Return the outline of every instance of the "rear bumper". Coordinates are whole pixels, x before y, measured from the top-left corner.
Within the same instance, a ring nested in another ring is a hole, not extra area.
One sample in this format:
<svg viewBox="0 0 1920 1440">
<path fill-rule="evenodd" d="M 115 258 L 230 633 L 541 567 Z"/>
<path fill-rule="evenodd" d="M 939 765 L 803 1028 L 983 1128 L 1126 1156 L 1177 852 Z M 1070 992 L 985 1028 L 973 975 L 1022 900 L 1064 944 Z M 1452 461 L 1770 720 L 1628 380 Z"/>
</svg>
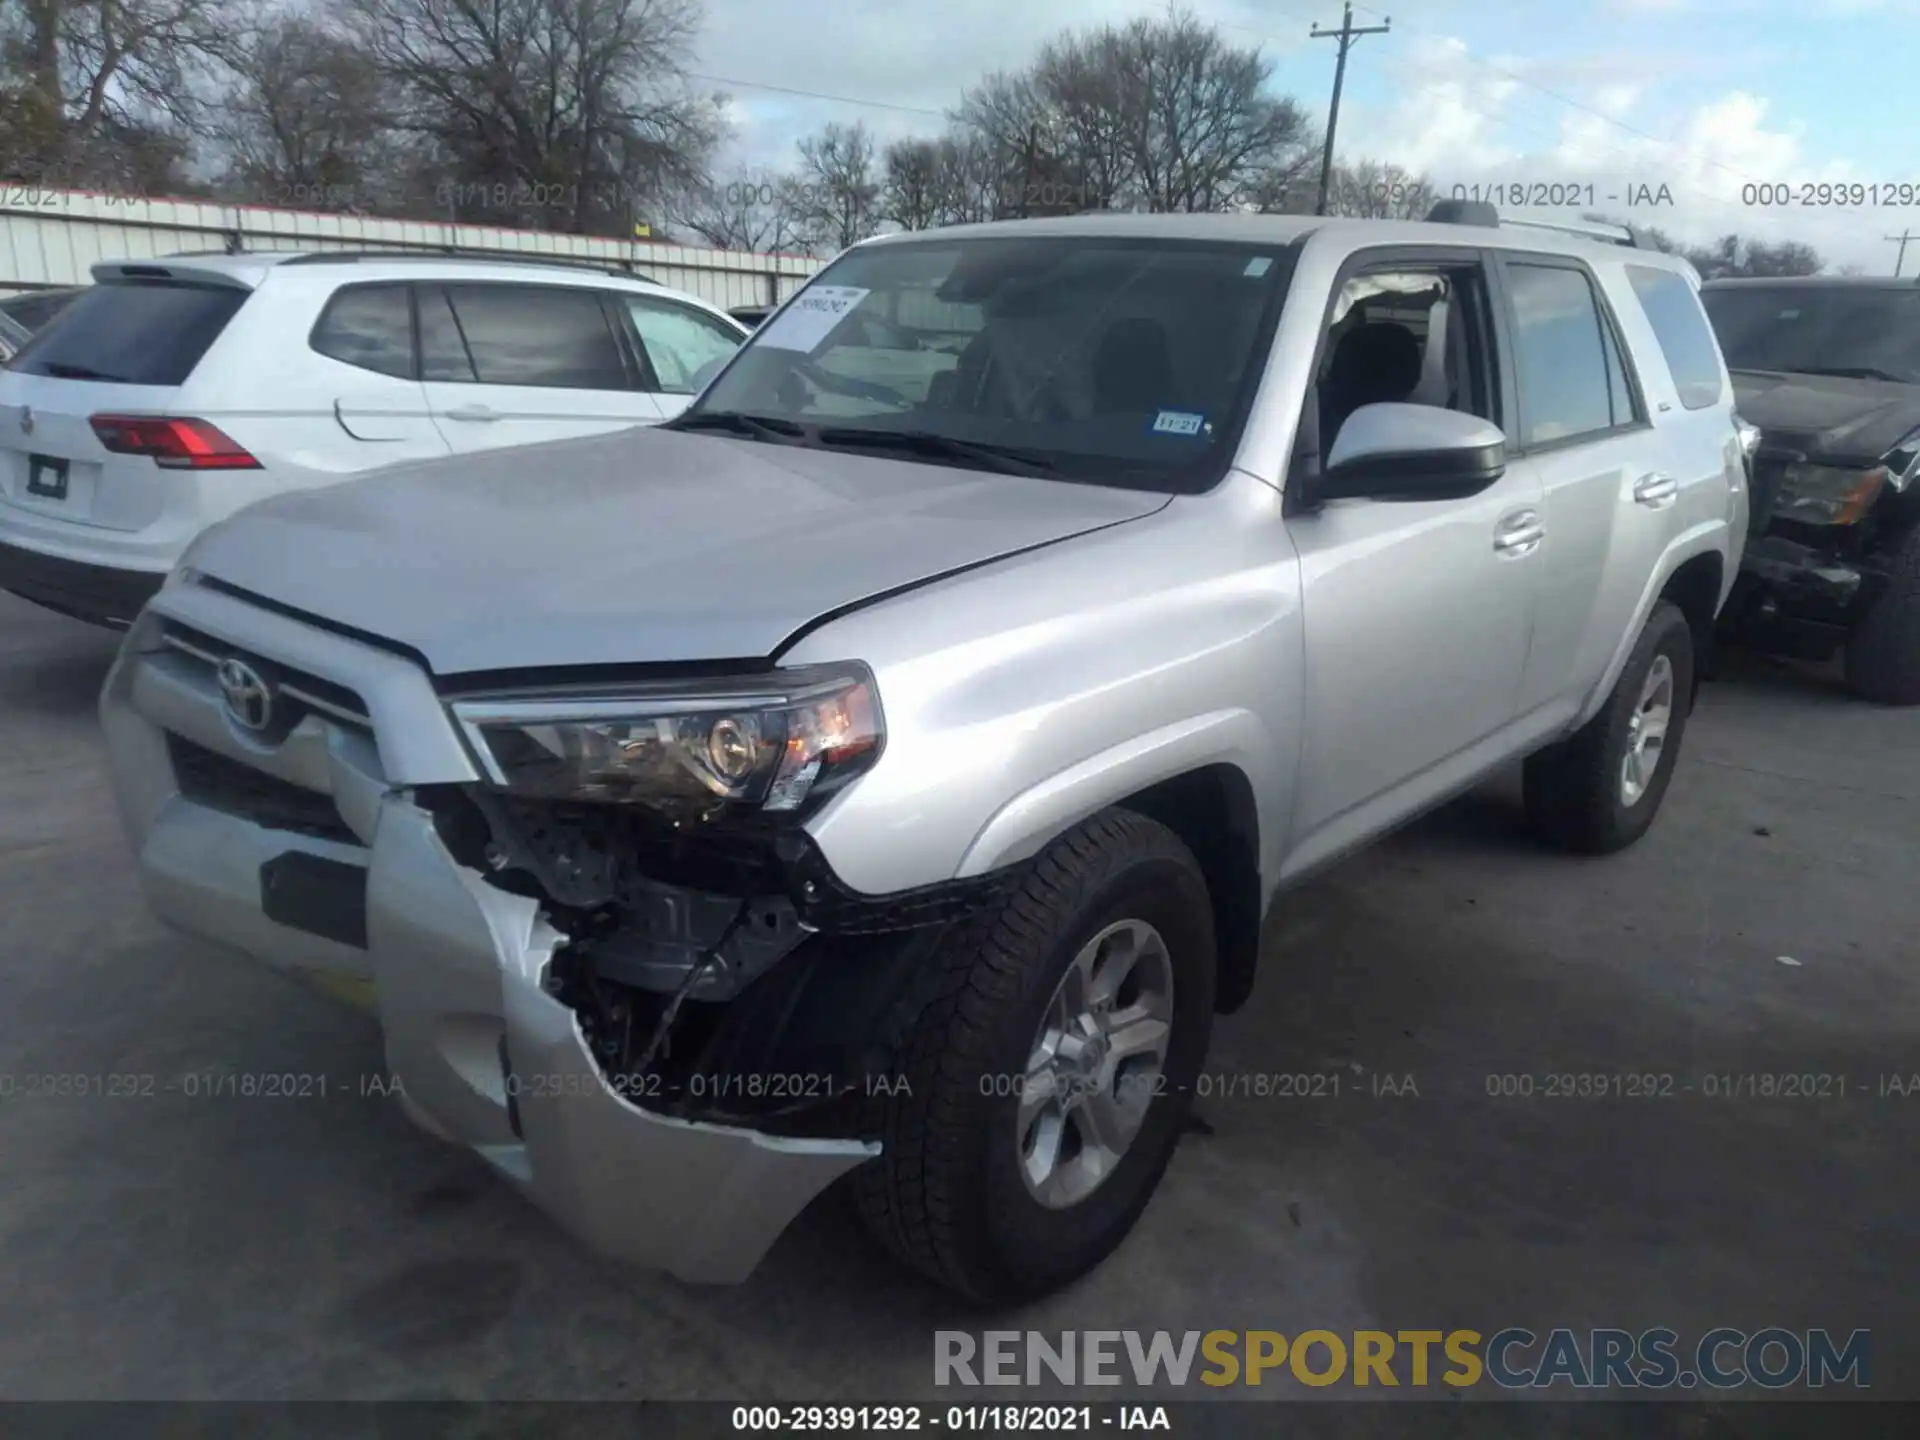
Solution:
<svg viewBox="0 0 1920 1440">
<path fill-rule="evenodd" d="M 0 539 L 0 588 L 53 611 L 93 624 L 124 630 L 164 582 L 165 573 L 114 568 L 72 560 Z"/>
<path fill-rule="evenodd" d="M 468 1147 L 600 1252 L 700 1283 L 743 1281 L 790 1222 L 824 1187 L 880 1149 L 860 1140 L 794 1138 L 654 1114 L 607 1085 L 573 1012 L 547 991 L 548 966 L 565 938 L 544 921 L 535 902 L 497 888 L 450 856 L 431 818 L 387 772 L 424 759 L 376 748 L 364 731 L 309 713 L 271 751 L 228 726 L 210 681 L 153 644 L 160 616 L 152 611 L 132 631 L 108 678 L 100 705 L 117 793 L 150 905 L 169 924 L 282 966 L 373 980 L 389 1068 L 409 1115 L 430 1132 Z M 169 732 L 331 797 L 356 843 L 266 827 L 182 793 L 168 750 Z M 373 711 L 407 703 L 404 683 L 383 684 L 376 672 L 394 657 L 354 657 L 355 642 L 305 631 L 303 665 L 372 698 Z M 219 612 L 191 615 L 193 625 L 218 634 Z M 237 646 L 269 648 L 257 633 L 230 637 Z M 459 752 L 449 748 L 435 764 L 447 771 Z M 415 717 L 426 725 L 446 725 L 432 710 Z M 266 630 L 293 623 L 260 616 Z"/>
</svg>

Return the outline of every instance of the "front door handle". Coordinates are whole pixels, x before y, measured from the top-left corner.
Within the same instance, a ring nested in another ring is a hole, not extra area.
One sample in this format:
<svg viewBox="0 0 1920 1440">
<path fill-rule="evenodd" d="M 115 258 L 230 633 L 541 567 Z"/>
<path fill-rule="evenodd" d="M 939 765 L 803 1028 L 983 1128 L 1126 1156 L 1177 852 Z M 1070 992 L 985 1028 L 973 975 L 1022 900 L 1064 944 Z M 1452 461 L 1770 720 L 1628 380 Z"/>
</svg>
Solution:
<svg viewBox="0 0 1920 1440">
<path fill-rule="evenodd" d="M 500 418 L 500 414 L 483 405 L 468 405 L 453 408 L 445 412 L 448 418 L 453 420 L 477 422 L 490 422 Z"/>
<path fill-rule="evenodd" d="M 1670 476 L 1656 472 L 1643 476 L 1633 487 L 1633 499 L 1639 504 L 1658 509 L 1670 504 L 1677 498 L 1679 487 L 1678 481 Z"/>
<path fill-rule="evenodd" d="M 1536 511 L 1524 510 L 1507 516 L 1502 519 L 1494 540 L 1494 547 L 1499 554 L 1515 558 L 1529 554 L 1538 549 L 1546 533 L 1544 525 Z"/>
</svg>

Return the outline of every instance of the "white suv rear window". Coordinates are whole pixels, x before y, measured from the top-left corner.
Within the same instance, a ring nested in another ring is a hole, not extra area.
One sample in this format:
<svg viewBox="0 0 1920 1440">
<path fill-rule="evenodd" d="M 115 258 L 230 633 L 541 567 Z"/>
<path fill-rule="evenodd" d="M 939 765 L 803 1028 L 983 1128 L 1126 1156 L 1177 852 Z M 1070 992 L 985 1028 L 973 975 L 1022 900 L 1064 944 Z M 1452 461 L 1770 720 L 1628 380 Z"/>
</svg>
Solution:
<svg viewBox="0 0 1920 1440">
<path fill-rule="evenodd" d="M 14 358 L 8 369 L 55 378 L 170 387 L 182 384 L 251 292 L 239 288 L 171 282 L 113 282 L 91 286 Z"/>
</svg>

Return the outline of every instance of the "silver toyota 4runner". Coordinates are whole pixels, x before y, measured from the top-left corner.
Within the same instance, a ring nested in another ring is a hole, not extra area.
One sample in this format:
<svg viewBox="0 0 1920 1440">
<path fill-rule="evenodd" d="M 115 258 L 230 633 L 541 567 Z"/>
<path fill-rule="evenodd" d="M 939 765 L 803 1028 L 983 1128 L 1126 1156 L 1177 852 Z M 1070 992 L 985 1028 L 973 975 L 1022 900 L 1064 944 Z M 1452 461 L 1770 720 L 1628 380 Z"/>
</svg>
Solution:
<svg viewBox="0 0 1920 1440">
<path fill-rule="evenodd" d="M 1247 216 L 1085 216 L 882 237 L 848 250 L 762 327 L 683 417 L 663 427 L 420 464 L 256 504 L 203 535 L 128 634 L 101 701 L 118 791 L 153 909 L 180 928 L 280 965 L 369 979 L 397 1092 L 420 1125 L 477 1153 L 595 1247 L 697 1282 L 743 1280 L 800 1209 L 839 1179 L 877 1237 L 914 1265 L 972 1297 L 1002 1300 L 1052 1289 L 1106 1257 L 1139 1217 L 1175 1149 L 1215 1019 L 1248 999 L 1267 907 L 1300 879 L 1524 755 L 1527 808 L 1543 835 L 1577 852 L 1612 852 L 1648 829 L 1672 775 L 1704 646 L 1739 562 L 1746 463 L 1727 376 L 1683 260 L 1465 210 L 1422 224 Z"/>
</svg>

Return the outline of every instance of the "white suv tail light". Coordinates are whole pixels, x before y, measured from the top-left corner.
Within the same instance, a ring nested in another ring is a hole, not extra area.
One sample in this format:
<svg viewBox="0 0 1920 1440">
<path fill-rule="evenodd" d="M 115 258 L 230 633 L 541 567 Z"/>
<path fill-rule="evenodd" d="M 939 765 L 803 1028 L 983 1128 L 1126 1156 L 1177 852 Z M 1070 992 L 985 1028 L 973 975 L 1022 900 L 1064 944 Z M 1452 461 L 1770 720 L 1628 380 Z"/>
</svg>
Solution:
<svg viewBox="0 0 1920 1440">
<path fill-rule="evenodd" d="M 212 423 L 201 419 L 100 414 L 90 417 L 90 424 L 101 443 L 111 453 L 150 456 L 162 468 L 201 470 L 262 468 L 259 461 Z"/>
</svg>

